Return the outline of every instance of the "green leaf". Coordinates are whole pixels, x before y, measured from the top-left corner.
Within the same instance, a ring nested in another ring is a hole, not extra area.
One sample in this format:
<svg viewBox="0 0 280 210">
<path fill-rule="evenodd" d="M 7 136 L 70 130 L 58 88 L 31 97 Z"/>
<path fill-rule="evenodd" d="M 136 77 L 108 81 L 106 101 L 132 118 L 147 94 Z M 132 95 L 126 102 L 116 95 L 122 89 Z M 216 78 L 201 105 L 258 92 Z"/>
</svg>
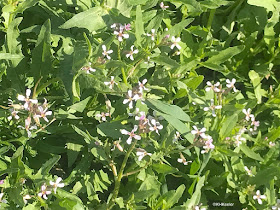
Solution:
<svg viewBox="0 0 280 210">
<path fill-rule="evenodd" d="M 280 138 L 280 125 L 279 127 L 274 129 L 270 131 L 269 132 L 267 138 L 268 136 L 268 140 L 273 142 L 277 139 Z"/>
<path fill-rule="evenodd" d="M 260 161 L 264 161 L 262 157 L 258 154 L 256 153 L 247 146 L 245 144 L 241 144 L 240 147 L 240 148 L 245 155 L 253 159 Z"/>
<path fill-rule="evenodd" d="M 48 20 L 42 25 L 40 33 L 38 36 L 38 39 L 36 43 L 36 45 L 33 51 L 32 52 L 32 59 L 31 70 L 35 80 L 36 81 L 42 76 L 48 75 L 52 67 L 52 63 L 51 44 L 51 24 L 50 20 Z"/>
<path fill-rule="evenodd" d="M 153 99 L 147 99 L 146 102 L 149 107 L 157 111 L 159 111 L 166 114 L 170 115 L 176 118 L 185 122 L 191 122 L 191 120 L 188 114 L 187 114 L 179 107 L 175 105 L 171 105 L 163 102 L 159 100 Z"/>
<path fill-rule="evenodd" d="M 201 84 L 204 79 L 204 76 L 200 75 L 199 76 L 195 76 L 190 78 L 183 82 L 187 85 L 187 86 L 193 90 L 194 90 Z"/>
<path fill-rule="evenodd" d="M 219 51 L 218 54 L 215 55 L 209 58 L 203 65 L 211 65 L 209 64 L 220 65 L 222 63 L 223 63 L 234 56 L 242 52 L 245 48 L 245 46 L 241 45 L 243 46 L 240 46 L 230 47 L 224 50 Z"/>
<path fill-rule="evenodd" d="M 142 38 L 141 37 L 144 33 L 144 29 L 142 17 L 142 12 L 140 4 L 139 6 L 138 4 L 136 8 L 136 12 L 135 29 L 135 34 L 137 42 L 137 43 L 140 47 L 141 45 Z"/>
<path fill-rule="evenodd" d="M 120 131 L 122 129 L 124 129 L 124 127 L 119 120 L 114 122 L 108 122 L 102 123 L 97 126 L 97 132 L 102 136 L 107 136 L 111 137 L 115 139 L 117 139 L 123 136 Z"/>
<path fill-rule="evenodd" d="M 166 174 L 170 174 L 178 171 L 177 169 L 171 166 L 164 164 L 156 163 L 155 162 L 152 166 L 154 170 L 158 172 L 159 173 Z"/>
<path fill-rule="evenodd" d="M 181 22 L 176 24 L 168 30 L 169 31 L 165 33 L 167 34 L 170 34 L 170 36 L 179 36 L 183 29 L 185 29 L 188 25 L 194 21 L 194 18 L 188 18 L 190 19 L 186 19 L 182 21 Z"/>
<path fill-rule="evenodd" d="M 91 32 L 96 31 L 100 29 L 102 29 L 106 27 L 106 25 L 103 18 L 107 13 L 102 7 L 97 6 L 92 8 L 91 8 L 88 10 L 77 14 L 60 26 L 60 28 L 65 29 L 73 28 L 74 27 L 81 28 L 85 28 L 89 30 Z"/>
<path fill-rule="evenodd" d="M 151 29 L 155 29 L 156 30 L 160 27 L 163 17 L 163 15 L 165 14 L 161 13 L 157 15 L 150 21 L 150 22 L 146 28 L 147 31 L 145 31 L 149 33 L 151 30 Z"/>
<path fill-rule="evenodd" d="M 264 96 L 266 92 L 262 89 L 261 88 L 261 79 L 258 73 L 257 73 L 253 70 L 252 69 L 249 73 L 249 77 L 254 88 L 254 92 L 257 99 L 258 104 L 262 103 L 261 102 L 262 96 Z"/>
<path fill-rule="evenodd" d="M 258 172 L 255 176 L 250 178 L 249 182 L 253 185 L 254 184 L 256 184 L 256 187 L 260 187 L 259 186 L 268 184 L 271 180 L 273 180 L 276 175 L 277 178 L 280 172 L 280 168 L 279 167 L 271 166 L 266 166 L 265 168 Z"/>
<path fill-rule="evenodd" d="M 185 191 L 185 185 L 183 184 L 181 184 L 176 190 L 174 194 L 171 196 L 169 196 L 166 198 L 167 202 L 167 208 L 171 208 L 173 205 L 177 203 L 182 196 L 184 191 Z"/>
<path fill-rule="evenodd" d="M 225 118 L 226 119 L 221 122 L 222 126 L 219 133 L 220 139 L 222 140 L 230 134 L 232 130 L 235 126 L 238 120 L 238 115 L 236 114 L 234 114 L 229 117 Z"/>
<path fill-rule="evenodd" d="M 192 196 L 190 200 L 189 198 L 188 200 L 184 205 L 187 209 L 191 209 L 194 206 L 198 204 L 199 204 L 200 199 L 201 195 L 201 188 L 204 186 L 205 176 L 201 177 L 196 178 L 198 179 L 198 180 L 195 190 L 195 191 Z"/>
<path fill-rule="evenodd" d="M 72 112 L 74 111 L 75 113 L 76 111 L 79 112 L 83 112 L 86 107 L 88 103 L 91 98 L 91 96 L 90 96 L 85 99 L 77 103 L 76 103 L 69 107 L 69 112 L 73 113 Z"/>
<path fill-rule="evenodd" d="M 279 8 L 279 3 L 275 0 L 264 0 L 266 1 L 258 0 L 248 0 L 247 2 L 248 4 L 260 7 L 264 7 L 265 8 L 269 11 L 273 11 L 277 8 Z"/>
<path fill-rule="evenodd" d="M 6 60 L 21 59 L 25 56 L 18 54 L 4 53 L 0 53 L 0 60 L 3 60 L 1 59 Z"/>
<path fill-rule="evenodd" d="M 42 178 L 42 175 L 48 175 L 49 172 L 58 161 L 60 160 L 61 156 L 59 155 L 54 155 L 52 158 L 47 161 L 42 166 L 38 171 L 37 174 L 33 177 L 38 178 Z"/>
<path fill-rule="evenodd" d="M 160 56 L 150 59 L 155 62 L 156 62 L 156 63 L 164 66 L 170 68 L 178 68 L 180 65 L 174 60 L 167 56 L 163 55 L 158 55 Z"/>
</svg>

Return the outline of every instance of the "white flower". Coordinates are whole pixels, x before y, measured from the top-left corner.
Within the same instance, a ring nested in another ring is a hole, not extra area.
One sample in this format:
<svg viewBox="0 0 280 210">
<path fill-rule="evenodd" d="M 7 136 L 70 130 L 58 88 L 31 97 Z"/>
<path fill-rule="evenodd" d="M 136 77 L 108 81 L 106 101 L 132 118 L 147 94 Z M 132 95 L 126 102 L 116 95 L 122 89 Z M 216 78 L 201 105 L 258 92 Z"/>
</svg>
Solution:
<svg viewBox="0 0 280 210">
<path fill-rule="evenodd" d="M 246 109 L 248 110 L 244 109 L 242 111 L 246 116 L 246 120 L 249 121 L 251 117 L 252 118 L 254 119 L 254 115 L 253 114 L 249 114 L 251 113 L 251 109 L 250 108 Z"/>
<path fill-rule="evenodd" d="M 114 81 L 114 76 L 111 76 L 111 81 L 109 82 L 104 82 L 105 85 L 109 85 L 109 88 L 112 89 L 113 89 L 114 84 L 118 85 L 119 84 Z"/>
<path fill-rule="evenodd" d="M 177 130 L 174 135 L 173 142 L 175 142 L 179 139 L 182 139 L 179 132 Z"/>
<path fill-rule="evenodd" d="M 39 106 L 38 109 L 39 114 L 38 112 L 34 117 L 38 119 L 42 117 L 46 122 L 49 122 L 48 118 L 47 120 L 47 116 L 48 116 L 52 115 L 52 111 L 47 111 L 48 108 L 43 109 L 43 107 Z"/>
<path fill-rule="evenodd" d="M 276 144 L 275 143 L 270 141 L 269 143 L 269 147 L 274 147 Z"/>
<path fill-rule="evenodd" d="M 140 136 L 134 133 L 137 131 L 138 127 L 137 125 L 134 125 L 134 129 L 130 132 L 126 130 L 122 129 L 121 128 L 121 133 L 125 135 L 129 135 L 129 138 L 127 140 L 127 144 L 131 144 L 132 140 L 132 138 L 139 140 L 141 139 L 141 136 Z"/>
<path fill-rule="evenodd" d="M 252 122 L 251 123 L 252 126 L 253 124 L 254 128 L 253 130 L 256 131 L 257 129 L 257 127 L 259 127 L 260 122 L 255 120 L 255 119 L 253 116 L 251 119 Z"/>
<path fill-rule="evenodd" d="M 112 58 L 108 55 L 114 52 L 112 51 L 114 50 L 108 50 L 107 52 L 107 49 L 105 45 L 102 45 L 103 53 L 102 54 L 107 57 L 107 59 L 111 60 L 110 59 Z"/>
<path fill-rule="evenodd" d="M 257 194 L 253 196 L 254 201 L 255 200 L 258 200 L 258 203 L 261 204 L 262 204 L 262 199 L 266 199 L 266 196 L 265 195 L 261 195 L 259 190 L 257 190 L 256 193 Z"/>
<path fill-rule="evenodd" d="M 181 48 L 181 46 L 177 43 L 181 41 L 181 38 L 179 37 L 175 38 L 173 35 L 171 38 L 172 44 L 170 48 L 173 49 L 174 47 L 178 47 L 176 48 L 180 50 Z"/>
<path fill-rule="evenodd" d="M 136 154 L 138 157 L 138 161 L 140 161 L 147 155 L 151 156 L 152 154 L 151 153 L 147 153 L 144 149 L 139 148 L 135 149 L 137 150 Z"/>
<path fill-rule="evenodd" d="M 185 157 L 181 154 L 183 153 L 180 153 L 180 158 L 179 158 L 176 160 L 180 163 L 184 163 L 182 164 L 187 165 L 193 161 L 186 161 Z"/>
<path fill-rule="evenodd" d="M 247 140 L 243 137 L 241 137 L 241 134 L 239 134 L 234 137 L 235 138 L 235 142 L 234 142 L 237 147 L 238 147 L 243 143 L 241 142 L 245 142 Z"/>
<path fill-rule="evenodd" d="M 117 35 L 119 41 L 122 42 L 123 40 L 123 38 L 128 39 L 129 38 L 129 34 L 123 33 L 124 31 L 124 26 L 120 26 L 119 31 L 116 30 L 115 32 L 114 30 L 114 34 Z"/>
<path fill-rule="evenodd" d="M 126 55 L 127 59 L 128 57 L 132 60 L 134 60 L 133 55 L 134 54 L 136 54 L 140 51 L 136 50 L 138 49 L 134 50 L 133 51 L 134 45 L 131 46 L 131 51 L 127 54 Z"/>
<path fill-rule="evenodd" d="M 155 34 L 156 36 L 155 31 L 155 29 L 151 29 L 151 34 L 149 34 L 147 33 L 146 35 L 152 38 L 151 39 L 153 42 L 155 39 Z"/>
<path fill-rule="evenodd" d="M 129 109 L 132 109 L 133 107 L 133 100 L 135 100 L 135 101 L 139 99 L 140 98 L 138 94 L 137 94 L 133 96 L 132 95 L 132 90 L 128 90 L 128 95 L 127 93 L 128 97 L 127 99 L 124 99 L 123 104 L 125 104 L 129 102 Z"/>
<path fill-rule="evenodd" d="M 59 176 L 55 182 L 51 181 L 49 182 L 50 184 L 53 188 L 55 195 L 56 193 L 57 187 L 61 188 L 65 186 L 65 184 L 64 183 L 60 183 L 62 180 L 61 176 L 60 178 Z"/>
<path fill-rule="evenodd" d="M 16 114 L 19 112 L 13 109 L 10 109 L 11 113 L 10 117 L 9 115 L 7 119 L 10 121 L 11 120 L 13 119 L 11 118 L 15 118 L 17 121 L 20 117 Z"/>
<path fill-rule="evenodd" d="M 38 194 L 39 197 L 43 197 L 46 201 L 48 199 L 47 196 L 47 195 L 51 194 L 51 191 L 46 189 L 48 188 L 47 187 L 44 183 L 41 187 L 41 192 L 39 193 Z"/>
<path fill-rule="evenodd" d="M 192 127 L 195 129 L 190 132 L 194 135 L 201 136 L 202 138 L 206 138 L 205 132 L 206 130 L 206 128 L 203 128 L 200 130 L 195 126 Z"/>
<path fill-rule="evenodd" d="M 207 136 L 207 142 L 206 140 L 204 147 L 203 145 L 204 150 L 201 151 L 202 154 L 207 153 L 208 153 L 210 149 L 214 149 L 216 147 L 212 144 L 213 140 L 211 136 Z"/>
<path fill-rule="evenodd" d="M 208 87 L 205 88 L 205 89 L 207 92 L 211 90 L 211 89 L 215 92 L 220 92 L 221 91 L 220 88 L 217 88 L 220 86 L 220 82 L 215 83 L 214 86 L 210 81 L 206 81 L 208 82 L 206 83 Z"/>
<path fill-rule="evenodd" d="M 144 121 L 144 125 L 145 124 L 148 122 L 148 118 L 147 120 L 145 112 L 142 111 L 138 114 L 140 114 L 140 116 L 136 115 L 135 118 L 135 120 L 140 121 Z"/>
<path fill-rule="evenodd" d="M 159 130 L 163 129 L 163 126 L 158 122 L 154 119 L 152 119 L 150 125 L 150 129 L 149 127 L 150 131 L 156 131 L 157 134 L 160 135 L 159 132 Z"/>
<path fill-rule="evenodd" d="M 139 91 L 141 93 L 143 93 L 143 90 L 149 90 L 144 86 L 147 82 L 147 79 L 144 79 L 142 82 L 138 81 Z"/>
<path fill-rule="evenodd" d="M 255 176 L 252 174 L 252 170 L 250 170 L 247 166 L 244 166 L 245 171 L 246 171 L 249 176 Z"/>
<path fill-rule="evenodd" d="M 272 206 L 272 210 L 280 210 L 280 199 L 277 199 L 277 201 L 276 206 Z"/>
<path fill-rule="evenodd" d="M 229 79 L 226 79 L 226 84 L 227 82 L 226 86 L 231 89 L 233 89 L 234 92 L 237 92 L 237 90 L 235 86 L 234 85 L 236 81 L 236 80 L 234 77 L 231 82 Z"/>
<path fill-rule="evenodd" d="M 207 111 L 212 110 L 212 116 L 215 117 L 216 117 L 215 109 L 216 111 L 216 109 L 220 109 L 223 107 L 220 105 L 215 106 L 214 104 L 214 100 L 212 99 L 211 98 L 211 103 L 210 107 L 204 107 L 204 111 Z"/>
<path fill-rule="evenodd" d="M 169 9 L 169 6 L 165 6 L 163 2 L 161 2 L 160 5 L 161 9 L 166 10 L 168 7 Z"/>
<path fill-rule="evenodd" d="M 108 113 L 106 113 L 102 112 L 101 114 L 97 114 L 96 117 L 99 117 L 103 120 L 101 121 L 106 121 L 106 117 L 111 115 Z"/>
<path fill-rule="evenodd" d="M 31 196 L 27 194 L 28 195 L 23 196 L 23 200 L 26 205 L 27 201 L 28 200 L 32 198 Z"/>
<path fill-rule="evenodd" d="M 83 68 L 80 69 L 86 71 L 87 74 L 90 74 L 90 72 L 95 72 L 96 70 L 97 69 L 93 69 L 91 66 L 91 62 L 90 61 L 88 66 L 81 67 Z"/>
<path fill-rule="evenodd" d="M 26 97 L 25 97 L 22 95 L 18 95 L 18 97 L 17 97 L 19 101 L 25 101 L 24 107 L 26 110 L 30 110 L 30 103 L 37 104 L 38 102 L 38 100 L 36 99 L 31 99 L 29 98 L 31 94 L 31 90 L 29 89 L 27 89 L 26 92 Z"/>
</svg>

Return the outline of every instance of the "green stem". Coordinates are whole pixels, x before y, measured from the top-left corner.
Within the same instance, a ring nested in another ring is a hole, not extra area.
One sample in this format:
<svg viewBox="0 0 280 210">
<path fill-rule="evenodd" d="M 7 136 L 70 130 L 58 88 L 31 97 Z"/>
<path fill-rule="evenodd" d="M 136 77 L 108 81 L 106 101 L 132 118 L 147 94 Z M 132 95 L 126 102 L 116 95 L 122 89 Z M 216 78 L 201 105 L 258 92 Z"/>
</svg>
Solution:
<svg viewBox="0 0 280 210">
<path fill-rule="evenodd" d="M 120 169 L 118 175 L 115 179 L 115 186 L 113 192 L 113 194 L 109 202 L 107 209 L 108 210 L 112 209 L 112 208 L 115 204 L 115 199 L 117 198 L 119 191 L 121 181 L 123 177 L 123 175 L 124 169 L 127 163 L 127 161 L 131 153 L 136 145 L 136 144 L 138 140 L 136 138 L 127 152 L 125 156 Z"/>
<path fill-rule="evenodd" d="M 123 82 L 127 85 L 128 85 L 127 80 L 127 79 L 124 67 L 121 67 L 122 76 L 123 78 Z M 118 44 L 118 58 L 120 62 L 121 60 L 120 45 L 120 41 Z"/>
</svg>

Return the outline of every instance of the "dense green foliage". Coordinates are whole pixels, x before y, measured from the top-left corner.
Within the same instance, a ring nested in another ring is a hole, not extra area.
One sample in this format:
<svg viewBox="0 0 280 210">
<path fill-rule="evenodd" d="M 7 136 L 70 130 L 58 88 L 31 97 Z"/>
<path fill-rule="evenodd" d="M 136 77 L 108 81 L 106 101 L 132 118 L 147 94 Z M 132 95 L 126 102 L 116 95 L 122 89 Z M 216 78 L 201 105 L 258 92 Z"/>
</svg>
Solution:
<svg viewBox="0 0 280 210">
<path fill-rule="evenodd" d="M 41 209 L 171 209 L 175 210 L 186 209 L 279 209 L 280 187 L 279 141 L 280 133 L 280 54 L 280 27 L 279 20 L 280 0 L 170 0 L 163 2 L 153 0 L 2 0 L 0 26 L 0 174 L 0 199 L 1 209 L 22 209 L 26 210 Z"/>
</svg>

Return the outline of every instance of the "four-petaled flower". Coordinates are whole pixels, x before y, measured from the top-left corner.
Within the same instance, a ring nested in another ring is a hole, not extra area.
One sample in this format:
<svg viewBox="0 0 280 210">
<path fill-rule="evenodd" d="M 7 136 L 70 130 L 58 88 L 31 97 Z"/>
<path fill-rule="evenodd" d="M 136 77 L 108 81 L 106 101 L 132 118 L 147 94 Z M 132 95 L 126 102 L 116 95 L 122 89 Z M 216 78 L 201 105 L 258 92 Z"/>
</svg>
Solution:
<svg viewBox="0 0 280 210">
<path fill-rule="evenodd" d="M 163 126 L 158 122 L 154 119 L 151 119 L 150 124 L 150 129 L 149 127 L 150 131 L 156 131 L 157 134 L 160 135 L 159 132 L 159 130 L 163 129 Z"/>
<path fill-rule="evenodd" d="M 132 109 L 133 107 L 133 100 L 135 100 L 135 101 L 141 98 L 138 96 L 140 95 L 136 94 L 133 96 L 132 95 L 132 90 L 128 90 L 128 95 L 127 93 L 128 97 L 127 99 L 124 99 L 123 104 L 129 103 L 129 109 Z"/>
<path fill-rule="evenodd" d="M 128 57 L 132 60 L 134 60 L 133 55 L 134 54 L 136 54 L 140 51 L 136 50 L 138 49 L 134 50 L 133 51 L 134 45 L 131 46 L 131 51 L 129 51 L 126 55 L 127 59 Z"/>
<path fill-rule="evenodd" d="M 60 183 L 62 180 L 61 176 L 60 178 L 59 176 L 55 182 L 51 181 L 49 182 L 50 184 L 53 188 L 55 195 L 56 193 L 56 191 L 58 187 L 61 188 L 65 186 L 65 184 L 64 183 Z"/>
<path fill-rule="evenodd" d="M 119 84 L 115 82 L 114 77 L 115 76 L 111 76 L 111 81 L 109 82 L 104 82 L 105 85 L 109 85 L 109 88 L 112 89 L 113 89 L 115 83 L 117 85 Z"/>
<path fill-rule="evenodd" d="M 47 122 L 49 122 L 48 118 L 47 120 L 47 116 L 48 116 L 52 115 L 52 111 L 47 111 L 48 108 L 43 109 L 42 105 L 41 107 L 40 105 L 38 108 L 38 113 L 35 113 L 37 114 L 33 117 L 37 119 L 42 118 Z"/>
<path fill-rule="evenodd" d="M 11 113 L 10 117 L 9 115 L 7 119 L 10 121 L 11 120 L 13 119 L 11 118 L 15 118 L 17 121 L 20 117 L 16 114 L 19 112 L 13 109 L 10 109 Z"/>
<path fill-rule="evenodd" d="M 257 194 L 253 196 L 253 199 L 258 201 L 259 204 L 262 204 L 262 199 L 266 199 L 266 196 L 265 195 L 261 195 L 259 190 L 257 190 L 256 193 Z"/>
<path fill-rule="evenodd" d="M 207 153 L 208 153 L 210 149 L 214 149 L 216 147 L 212 144 L 213 140 L 211 136 L 208 136 L 206 137 L 207 139 L 204 146 L 203 145 L 204 150 L 201 151 L 202 154 Z"/>
<path fill-rule="evenodd" d="M 161 2 L 160 5 L 161 9 L 166 10 L 168 7 L 169 9 L 169 6 L 165 6 L 163 2 Z"/>
<path fill-rule="evenodd" d="M 206 83 L 208 87 L 205 88 L 205 89 L 207 92 L 211 90 L 211 89 L 215 92 L 220 92 L 221 91 L 220 88 L 217 88 L 220 86 L 220 82 L 216 82 L 218 83 L 213 84 L 209 81 L 206 82 Z"/>
<path fill-rule="evenodd" d="M 102 54 L 107 57 L 107 59 L 111 60 L 110 59 L 112 58 L 108 55 L 114 52 L 112 51 L 114 50 L 108 50 L 107 52 L 107 49 L 105 45 L 102 45 L 103 53 Z"/>
<path fill-rule="evenodd" d="M 151 39 L 153 42 L 155 39 L 155 34 L 156 36 L 155 31 L 155 29 L 151 29 L 151 34 L 147 33 L 146 35 L 152 38 Z"/>
<path fill-rule="evenodd" d="M 143 90 L 148 90 L 145 86 L 146 82 L 147 84 L 147 79 L 144 79 L 142 82 L 138 81 L 139 91 L 141 93 L 143 93 Z"/>
<path fill-rule="evenodd" d="M 205 132 L 206 130 L 207 129 L 203 127 L 203 128 L 199 130 L 196 126 L 193 126 L 194 131 L 193 129 L 191 132 L 194 136 L 195 135 L 199 136 L 203 138 L 206 138 Z"/>
<path fill-rule="evenodd" d="M 101 114 L 97 114 L 96 117 L 99 117 L 103 120 L 101 121 L 106 121 L 106 117 L 110 116 L 110 114 L 108 113 L 101 112 Z"/>
<path fill-rule="evenodd" d="M 181 46 L 177 43 L 181 41 L 181 38 L 180 37 L 174 38 L 176 37 L 172 36 L 171 39 L 172 44 L 170 48 L 173 49 L 175 47 L 177 47 L 178 50 L 182 49 L 181 48 Z"/>
<path fill-rule="evenodd" d="M 131 144 L 132 140 L 132 138 L 139 140 L 141 139 L 141 136 L 134 133 L 137 131 L 138 127 L 137 125 L 134 125 L 134 127 L 132 131 L 130 132 L 124 129 L 122 129 L 120 130 L 122 134 L 127 135 L 129 135 L 129 137 L 126 142 L 128 143 L 126 144 Z"/>
<path fill-rule="evenodd" d="M 29 98 L 31 94 L 31 90 L 29 89 L 28 89 L 26 91 L 26 97 L 22 95 L 18 95 L 18 97 L 17 97 L 19 101 L 25 101 L 24 107 L 26 110 L 30 110 L 30 103 L 37 104 L 38 102 L 38 100 L 36 99 L 31 99 Z"/>
<path fill-rule="evenodd" d="M 45 185 L 44 183 L 41 187 L 41 192 L 39 193 L 38 194 L 39 197 L 43 197 L 46 201 L 48 199 L 47 196 L 47 195 L 51 194 L 51 191 L 47 189 L 46 183 Z"/>
<path fill-rule="evenodd" d="M 91 62 L 89 62 L 89 65 L 85 66 L 82 67 L 81 70 L 86 71 L 87 74 L 90 74 L 90 72 L 95 72 L 96 70 L 97 69 L 93 69 L 91 66 Z"/>
<path fill-rule="evenodd" d="M 119 31 L 115 30 L 117 31 L 114 31 L 114 34 L 117 35 L 118 39 L 118 41 L 122 42 L 123 40 L 123 38 L 128 39 L 129 38 L 129 34 L 125 33 L 124 32 L 124 28 L 125 30 L 124 26 L 121 25 L 119 28 Z"/>
<path fill-rule="evenodd" d="M 148 153 L 143 149 L 139 148 L 135 149 L 137 150 L 136 154 L 138 157 L 138 161 L 140 161 L 147 155 L 151 156 L 152 154 L 153 153 Z"/>
<path fill-rule="evenodd" d="M 215 106 L 214 104 L 214 100 L 213 99 L 209 100 L 211 101 L 211 103 L 210 107 L 204 107 L 204 111 L 207 111 L 212 110 L 212 116 L 215 117 L 216 117 L 215 109 L 216 111 L 216 109 L 220 109 L 223 107 L 220 105 Z"/>
<path fill-rule="evenodd" d="M 226 84 L 227 82 L 226 86 L 231 89 L 233 89 L 234 92 L 237 92 L 237 90 L 235 86 L 234 85 L 236 81 L 236 80 L 234 77 L 231 82 L 229 79 L 226 79 Z"/>
<path fill-rule="evenodd" d="M 249 118 L 253 118 L 254 120 L 254 116 L 255 115 L 251 114 L 251 109 L 250 108 L 246 109 L 248 110 L 244 109 L 242 111 L 246 116 L 245 120 L 246 119 L 248 121 L 251 119 Z"/>
</svg>

